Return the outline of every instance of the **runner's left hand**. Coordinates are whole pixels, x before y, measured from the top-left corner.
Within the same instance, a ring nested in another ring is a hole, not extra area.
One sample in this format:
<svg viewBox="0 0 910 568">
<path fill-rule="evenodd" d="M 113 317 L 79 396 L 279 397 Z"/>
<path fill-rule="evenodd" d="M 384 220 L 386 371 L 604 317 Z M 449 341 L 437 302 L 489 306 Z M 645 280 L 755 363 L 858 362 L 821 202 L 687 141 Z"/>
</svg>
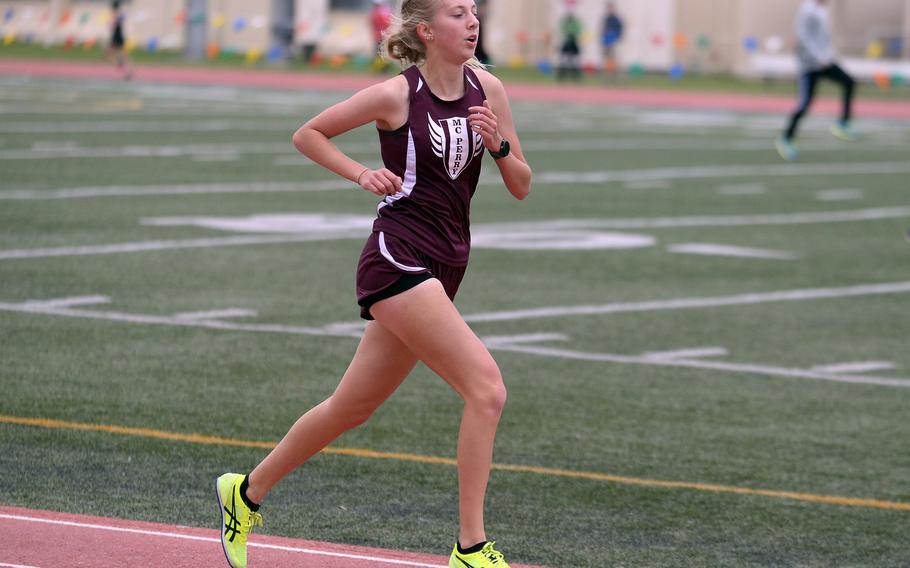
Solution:
<svg viewBox="0 0 910 568">
<path fill-rule="evenodd" d="M 473 106 L 468 109 L 471 114 L 467 117 L 472 130 L 481 135 L 484 145 L 488 150 L 496 152 L 500 150 L 501 144 L 503 139 L 498 130 L 498 124 L 496 115 L 493 112 L 487 100 L 484 100 L 483 106 Z"/>
</svg>

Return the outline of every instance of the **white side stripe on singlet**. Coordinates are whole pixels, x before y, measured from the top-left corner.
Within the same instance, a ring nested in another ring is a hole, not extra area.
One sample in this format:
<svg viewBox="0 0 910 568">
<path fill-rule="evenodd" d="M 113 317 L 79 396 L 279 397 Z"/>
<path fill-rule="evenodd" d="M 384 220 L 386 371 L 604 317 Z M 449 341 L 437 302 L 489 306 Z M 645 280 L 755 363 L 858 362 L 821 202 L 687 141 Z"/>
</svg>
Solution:
<svg viewBox="0 0 910 568">
<path fill-rule="evenodd" d="M 416 183 L 416 150 L 412 133 L 409 128 L 408 135 L 408 143 L 406 159 L 406 169 L 403 177 L 403 181 L 401 191 L 397 194 L 385 197 L 377 206 L 377 212 L 386 206 L 392 204 L 399 199 L 409 196 L 413 190 Z"/>
<path fill-rule="evenodd" d="M 471 80 L 470 76 L 465 73 L 465 77 L 467 81 L 471 84 L 471 86 L 475 88 L 475 90 L 480 90 L 475 83 Z"/>
<path fill-rule="evenodd" d="M 379 246 L 381 254 L 391 263 L 398 268 L 410 272 L 418 272 L 428 270 L 424 267 L 418 267 L 405 265 L 398 262 L 393 258 L 386 245 L 384 236 L 384 232 L 379 232 Z"/>
</svg>

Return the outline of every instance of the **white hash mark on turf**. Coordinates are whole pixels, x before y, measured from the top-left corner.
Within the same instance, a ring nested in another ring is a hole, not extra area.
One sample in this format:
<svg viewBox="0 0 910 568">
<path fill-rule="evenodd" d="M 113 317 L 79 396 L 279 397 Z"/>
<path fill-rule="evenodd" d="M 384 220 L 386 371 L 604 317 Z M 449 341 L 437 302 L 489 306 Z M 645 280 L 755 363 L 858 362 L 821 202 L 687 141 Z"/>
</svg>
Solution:
<svg viewBox="0 0 910 568">
<path fill-rule="evenodd" d="M 858 200 L 863 198 L 864 194 L 863 190 L 857 189 L 830 189 L 828 190 L 822 190 L 815 193 L 815 199 L 824 202 L 843 201 Z"/>
<path fill-rule="evenodd" d="M 771 250 L 707 243 L 680 243 L 667 246 L 667 250 L 672 253 L 701 255 L 710 256 L 724 256 L 763 259 L 782 260 L 794 260 L 800 257 L 796 254 L 784 251 Z"/>
<path fill-rule="evenodd" d="M 861 361 L 857 362 L 848 362 L 836 364 L 822 365 L 816 366 L 811 369 L 814 371 L 837 374 L 846 373 L 863 373 L 877 371 L 883 371 L 893 370 L 897 368 L 894 363 L 887 361 Z"/>
<path fill-rule="evenodd" d="M 766 192 L 766 188 L 764 184 L 756 183 L 752 183 L 748 184 L 732 184 L 719 186 L 716 191 L 720 195 L 731 196 L 754 195 L 764 194 Z"/>
<path fill-rule="evenodd" d="M 230 309 L 189 312 L 185 312 L 174 314 L 175 319 L 186 321 L 197 320 L 217 320 L 227 318 L 250 317 L 254 317 L 259 314 L 256 310 L 237 308 L 228 308 Z"/>
<path fill-rule="evenodd" d="M 643 357 L 655 360 L 678 360 L 682 359 L 689 360 L 708 357 L 717 357 L 726 356 L 728 353 L 727 349 L 720 347 L 707 347 L 703 348 L 685 349 L 651 352 L 646 352 L 642 354 Z"/>
</svg>

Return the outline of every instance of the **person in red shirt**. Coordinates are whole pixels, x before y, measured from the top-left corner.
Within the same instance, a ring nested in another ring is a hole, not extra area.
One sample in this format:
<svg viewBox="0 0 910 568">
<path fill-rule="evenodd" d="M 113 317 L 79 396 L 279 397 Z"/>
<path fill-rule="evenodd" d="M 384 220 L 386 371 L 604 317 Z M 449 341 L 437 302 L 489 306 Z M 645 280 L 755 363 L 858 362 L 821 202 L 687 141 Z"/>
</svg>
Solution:
<svg viewBox="0 0 910 568">
<path fill-rule="evenodd" d="M 380 53 L 381 46 L 386 30 L 390 27 L 392 20 L 392 12 L 385 0 L 372 0 L 373 5 L 370 11 L 369 18 L 371 27 L 373 31 L 374 42 L 373 59 L 373 68 L 378 72 L 383 72 L 386 67 L 386 62 Z"/>
</svg>

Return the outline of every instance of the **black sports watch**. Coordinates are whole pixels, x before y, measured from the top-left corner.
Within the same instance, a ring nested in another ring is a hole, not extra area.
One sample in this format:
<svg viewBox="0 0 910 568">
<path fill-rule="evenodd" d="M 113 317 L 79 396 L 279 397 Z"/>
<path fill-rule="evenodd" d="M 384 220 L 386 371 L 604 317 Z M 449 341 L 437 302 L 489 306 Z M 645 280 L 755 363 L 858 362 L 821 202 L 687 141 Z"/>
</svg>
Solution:
<svg viewBox="0 0 910 568">
<path fill-rule="evenodd" d="M 491 150 L 489 152 L 492 157 L 497 160 L 505 157 L 509 155 L 510 151 L 510 146 L 509 141 L 503 138 L 499 150 L 495 152 Z"/>
</svg>

